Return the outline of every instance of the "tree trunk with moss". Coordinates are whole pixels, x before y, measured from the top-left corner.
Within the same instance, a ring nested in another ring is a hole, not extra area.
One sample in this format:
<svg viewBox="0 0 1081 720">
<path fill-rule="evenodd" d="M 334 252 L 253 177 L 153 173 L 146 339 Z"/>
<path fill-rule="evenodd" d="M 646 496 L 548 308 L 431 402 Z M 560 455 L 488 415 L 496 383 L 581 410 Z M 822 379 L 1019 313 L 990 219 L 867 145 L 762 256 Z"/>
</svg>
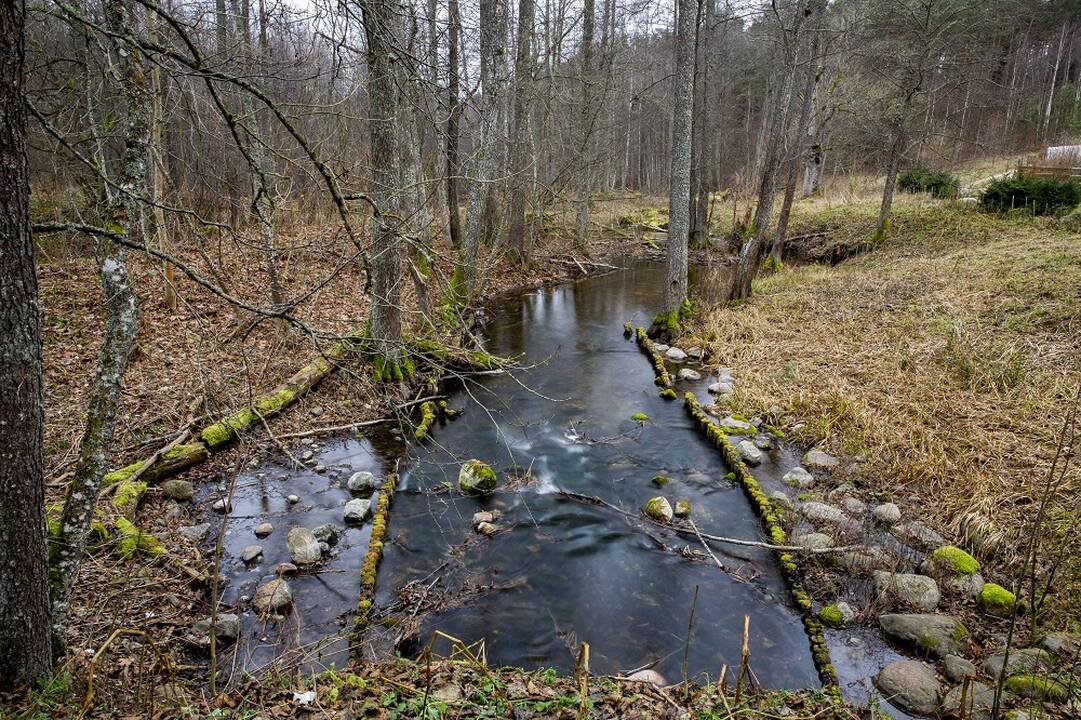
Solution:
<svg viewBox="0 0 1081 720">
<path fill-rule="evenodd" d="M 87 410 L 87 420 L 76 465 L 63 509 L 59 534 L 51 546 L 52 588 L 52 621 L 59 640 L 66 620 L 71 591 L 84 553 L 103 477 L 107 470 L 123 380 L 137 331 L 136 299 L 130 284 L 124 248 L 101 236 L 95 244 L 106 317 L 102 347 Z M 114 190 L 104 211 L 107 228 L 137 243 L 146 240 L 145 209 L 138 198 L 149 196 L 147 185 L 150 167 L 150 136 L 154 98 L 142 54 L 122 38 L 135 38 L 137 32 L 132 11 L 126 0 L 107 0 L 104 5 L 106 25 L 113 36 L 113 50 L 127 114 L 123 157 L 118 167 Z"/>
<path fill-rule="evenodd" d="M 35 269 L 35 250 L 30 230 L 28 173 L 25 143 L 26 111 L 23 99 L 25 6 L 18 1 L 0 3 L 0 545 L 4 554 L 0 574 L 0 692 L 27 685 L 49 673 L 51 665 L 45 531 L 42 447 L 43 409 L 41 338 L 41 313 Z"/>
<path fill-rule="evenodd" d="M 679 0 L 676 35 L 676 56 L 673 86 L 672 154 L 670 175 L 668 239 L 667 244 L 667 270 L 664 300 L 664 313 L 669 327 L 678 321 L 680 312 L 688 298 L 688 237 L 690 226 L 690 194 L 692 117 L 693 111 L 695 32 L 697 22 L 696 3 L 691 0 Z"/>
<path fill-rule="evenodd" d="M 394 381 L 404 379 L 402 373 L 400 288 L 401 278 L 401 247 L 398 191 L 400 183 L 398 89 L 396 80 L 400 73 L 400 35 L 397 30 L 403 10 L 398 0 L 362 0 L 360 4 L 367 43 L 367 65 L 368 69 L 370 153 L 372 169 L 371 197 L 375 205 L 372 228 L 370 337 L 373 343 L 375 374 L 379 380 Z"/>
</svg>

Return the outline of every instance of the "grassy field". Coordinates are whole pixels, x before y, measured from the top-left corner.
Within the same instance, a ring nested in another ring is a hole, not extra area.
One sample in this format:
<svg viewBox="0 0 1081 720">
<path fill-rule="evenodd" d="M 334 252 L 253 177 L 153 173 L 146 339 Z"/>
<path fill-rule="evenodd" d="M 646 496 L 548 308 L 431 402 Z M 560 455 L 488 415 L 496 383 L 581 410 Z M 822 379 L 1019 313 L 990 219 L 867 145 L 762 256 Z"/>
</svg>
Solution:
<svg viewBox="0 0 1081 720">
<path fill-rule="evenodd" d="M 776 404 L 803 421 L 800 439 L 854 457 L 851 474 L 865 490 L 892 498 L 948 535 L 958 537 L 999 569 L 1016 561 L 1039 505 L 1064 418 L 1081 381 L 1081 238 L 1052 220 L 988 215 L 966 205 L 902 196 L 891 235 L 883 245 L 836 264 L 791 265 L 755 282 L 753 299 L 741 305 L 700 313 L 693 331 L 709 344 L 716 364 L 733 368 L 737 381 L 733 406 L 759 413 Z M 1058 568 L 1052 601 L 1056 616 L 1081 618 L 1081 560 L 1070 544 L 1078 539 L 1077 507 L 1081 507 L 1081 478 L 1075 465 L 1051 498 L 1044 548 L 1048 564 L 1061 555 L 1067 565 Z M 836 247 L 854 247 L 870 235 L 877 216 L 877 202 L 869 199 L 847 203 L 821 199 L 796 205 L 790 235 Z"/>
</svg>

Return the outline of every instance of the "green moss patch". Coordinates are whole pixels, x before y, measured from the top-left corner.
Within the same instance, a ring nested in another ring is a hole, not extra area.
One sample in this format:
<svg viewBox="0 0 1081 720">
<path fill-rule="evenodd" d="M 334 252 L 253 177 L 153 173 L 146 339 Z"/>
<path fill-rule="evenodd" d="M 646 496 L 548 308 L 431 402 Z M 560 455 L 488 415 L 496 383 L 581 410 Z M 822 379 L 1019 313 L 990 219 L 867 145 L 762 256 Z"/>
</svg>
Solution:
<svg viewBox="0 0 1081 720">
<path fill-rule="evenodd" d="M 641 423 L 645 423 L 649 421 L 648 415 L 642 412 L 635 412 L 631 417 L 632 420 Z"/>
<path fill-rule="evenodd" d="M 979 602 L 984 611 L 992 615 L 1003 617 L 1009 617 L 1013 614 L 1016 607 L 1016 599 L 1014 593 L 997 584 L 989 582 L 985 584 L 979 595 Z"/>
<path fill-rule="evenodd" d="M 120 536 L 117 546 L 117 553 L 123 559 L 128 560 L 132 559 L 138 554 L 154 557 L 162 555 L 167 552 L 163 544 L 152 534 L 144 533 L 126 518 L 118 517 L 114 523 Z"/>
<path fill-rule="evenodd" d="M 1071 693 L 1069 687 L 1063 683 L 1047 677 L 1031 674 L 1020 674 L 1009 677 L 1005 683 L 1007 689 L 1014 694 L 1027 698 L 1043 701 L 1062 703 L 1069 699 Z"/>
<path fill-rule="evenodd" d="M 930 557 L 935 569 L 941 573 L 949 573 L 955 575 L 970 575 L 980 571 L 980 563 L 968 553 L 961 549 L 950 545 L 944 545 L 933 551 Z"/>
</svg>

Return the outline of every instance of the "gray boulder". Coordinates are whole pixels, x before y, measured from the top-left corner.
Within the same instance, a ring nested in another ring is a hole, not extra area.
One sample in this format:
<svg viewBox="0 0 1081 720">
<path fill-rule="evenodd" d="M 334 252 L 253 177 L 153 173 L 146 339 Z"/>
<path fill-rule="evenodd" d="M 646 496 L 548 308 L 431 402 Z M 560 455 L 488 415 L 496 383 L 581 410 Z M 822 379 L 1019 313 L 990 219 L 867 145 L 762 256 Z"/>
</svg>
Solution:
<svg viewBox="0 0 1081 720">
<path fill-rule="evenodd" d="M 735 446 L 742 460 L 749 465 L 757 465 L 761 463 L 763 455 L 761 450 L 751 440 L 742 440 Z"/>
<path fill-rule="evenodd" d="M 209 532 L 210 528 L 210 523 L 201 523 L 201 524 L 190 526 L 184 526 L 177 528 L 177 532 L 183 537 L 193 542 L 199 542 L 203 540 Z"/>
<path fill-rule="evenodd" d="M 943 578 L 941 584 L 942 588 L 949 594 L 973 600 L 979 597 L 985 584 L 985 580 L 981 573 L 972 573 L 974 574 L 955 576 L 948 576 Z"/>
<path fill-rule="evenodd" d="M 883 567 L 889 566 L 892 560 L 891 556 L 882 548 L 875 546 L 862 546 L 838 553 L 834 561 L 851 573 L 858 574 L 864 574 Z"/>
<path fill-rule="evenodd" d="M 701 373 L 689 368 L 681 368 L 678 373 L 678 378 L 691 381 L 697 381 L 702 379 Z"/>
<path fill-rule="evenodd" d="M 941 690 L 941 685 L 932 667 L 923 662 L 915 660 L 901 660 L 887 664 L 875 678 L 875 683 L 885 699 L 903 710 L 921 715 L 933 715 L 938 705 L 938 697 Z"/>
<path fill-rule="evenodd" d="M 879 618 L 880 627 L 886 635 L 899 642 L 913 646 L 935 657 L 941 657 L 951 654 L 962 654 L 968 647 L 969 633 L 963 624 L 955 618 L 943 615 L 919 613 L 882 614 Z"/>
<path fill-rule="evenodd" d="M 362 523 L 369 516 L 372 502 L 368 499 L 355 499 L 348 502 L 344 507 L 344 521 L 352 523 Z"/>
<path fill-rule="evenodd" d="M 928 611 L 933 610 L 938 606 L 940 599 L 940 592 L 936 581 L 929 577 L 915 574 L 874 571 L 873 578 L 876 600 L 890 608 L 905 607 Z"/>
<path fill-rule="evenodd" d="M 786 473 L 782 477 L 781 481 L 787 485 L 802 488 L 808 488 L 814 485 L 815 480 L 811 473 L 801 466 L 797 466 Z"/>
<path fill-rule="evenodd" d="M 353 473 L 347 481 L 347 489 L 353 493 L 365 493 L 372 492 L 378 489 L 379 483 L 373 473 L 366 471 L 361 471 Z"/>
<path fill-rule="evenodd" d="M 948 655 L 943 658 L 943 667 L 945 676 L 952 682 L 960 682 L 967 677 L 975 677 L 978 671 L 974 663 L 958 655 Z"/>
<path fill-rule="evenodd" d="M 817 449 L 813 449 L 805 453 L 801 461 L 802 466 L 813 469 L 822 469 L 829 470 L 839 466 L 839 461 L 835 457 Z"/>
<path fill-rule="evenodd" d="M 893 526 L 890 531 L 898 540 L 922 549 L 933 549 L 944 545 L 946 541 L 943 537 L 923 522 L 916 520 Z"/>
<path fill-rule="evenodd" d="M 901 512 L 898 506 L 893 503 L 883 503 L 875 506 L 872 512 L 874 519 L 878 522 L 883 524 L 892 525 L 898 522 L 901 517 Z"/>
<path fill-rule="evenodd" d="M 260 587 L 256 592 L 253 602 L 255 609 L 263 614 L 279 610 L 289 605 L 292 601 L 292 595 L 291 588 L 285 580 L 279 578 L 271 581 Z"/>
<path fill-rule="evenodd" d="M 240 620 L 236 614 L 228 613 L 218 613 L 215 619 L 214 626 L 216 639 L 224 641 L 232 641 L 237 639 L 240 633 Z M 212 623 L 211 618 L 205 618 L 194 623 L 191 629 L 192 638 L 199 643 L 208 641 Z"/>
<path fill-rule="evenodd" d="M 1052 658 L 1048 652 L 1040 648 L 1016 649 L 1010 651 L 1008 659 L 1005 652 L 996 653 L 985 659 L 981 666 L 982 671 L 991 678 L 997 679 L 1005 666 L 1007 670 L 1007 676 L 1022 673 L 1041 673 L 1049 669 L 1052 664 Z"/>
<path fill-rule="evenodd" d="M 312 533 L 319 542 L 325 543 L 329 546 L 333 546 L 337 544 L 339 537 L 338 529 L 332 523 L 326 523 L 313 528 Z"/>
<path fill-rule="evenodd" d="M 847 518 L 843 511 L 838 508 L 819 502 L 802 502 L 798 507 L 799 511 L 809 520 L 814 523 L 825 523 L 838 524 L 846 521 Z"/>
<path fill-rule="evenodd" d="M 842 506 L 844 510 L 853 515 L 861 515 L 867 512 L 868 506 L 864 501 L 854 497 L 849 496 L 842 499 Z"/>
<path fill-rule="evenodd" d="M 792 540 L 793 544 L 812 550 L 821 550 L 829 548 L 833 546 L 833 540 L 830 536 L 823 533 L 809 533 L 796 536 Z"/>
<path fill-rule="evenodd" d="M 251 563 L 262 555 L 264 549 L 259 545 L 250 545 L 243 548 L 241 552 L 241 558 L 244 563 Z"/>
<path fill-rule="evenodd" d="M 770 493 L 769 497 L 772 503 L 777 506 L 783 508 L 788 509 L 792 508 L 793 504 L 792 500 L 783 490 L 776 490 Z"/>
<path fill-rule="evenodd" d="M 941 718 L 964 718 L 968 720 L 991 720 L 995 693 L 993 688 L 981 682 L 973 682 L 968 684 L 967 690 L 964 684 L 955 686 L 947 693 L 942 702 L 939 713 Z M 962 697 L 964 700 L 962 708 Z"/>
<path fill-rule="evenodd" d="M 711 384 L 707 388 L 708 392 L 715 395 L 727 395 L 733 393 L 733 384 L 730 380 L 726 382 L 722 380 Z"/>
<path fill-rule="evenodd" d="M 164 481 L 160 486 L 164 495 L 169 498 L 179 501 L 186 501 L 190 500 L 194 497 L 195 491 L 194 485 L 188 481 L 180 479 L 172 479 Z"/>
<path fill-rule="evenodd" d="M 294 527 L 288 533 L 287 544 L 292 562 L 299 566 L 308 565 L 318 562 L 322 556 L 318 540 L 310 529 L 302 527 Z"/>
<path fill-rule="evenodd" d="M 687 359 L 687 353 L 678 347 L 669 347 L 665 352 L 665 356 L 670 360 L 677 362 L 681 362 Z"/>
<path fill-rule="evenodd" d="M 1046 635 L 1040 640 L 1039 646 L 1043 649 L 1057 656 L 1068 657 L 1076 656 L 1081 654 L 1081 635 L 1072 634 L 1064 632 L 1053 632 Z"/>
</svg>

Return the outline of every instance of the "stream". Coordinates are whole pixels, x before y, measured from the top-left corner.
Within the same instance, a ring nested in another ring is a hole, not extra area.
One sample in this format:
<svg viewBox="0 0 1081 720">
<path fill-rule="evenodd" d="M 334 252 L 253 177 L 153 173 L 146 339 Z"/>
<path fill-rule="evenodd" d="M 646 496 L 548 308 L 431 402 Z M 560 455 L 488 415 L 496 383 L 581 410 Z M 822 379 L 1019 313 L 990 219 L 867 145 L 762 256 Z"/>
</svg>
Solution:
<svg viewBox="0 0 1081 720">
<path fill-rule="evenodd" d="M 262 621 L 250 609 L 241 614 L 242 629 L 233 664 L 253 672 L 285 658 L 314 667 L 344 666 L 370 526 L 345 527 L 341 508 L 351 496 L 344 483 L 354 472 L 399 473 L 375 598 L 378 619 L 362 640 L 362 654 L 373 659 L 418 654 L 430 643 L 440 655 L 452 652 L 448 635 L 468 644 L 481 641 L 489 664 L 573 670 L 579 642 L 590 643 L 592 673 L 623 673 L 648 666 L 670 681 L 717 678 L 722 665 L 739 665 L 744 617 L 750 617 L 750 664 L 759 683 L 771 688 L 818 687 L 819 683 L 804 628 L 771 553 L 757 548 L 710 545 L 728 571 L 719 570 L 693 535 L 678 535 L 607 508 L 566 498 L 560 490 L 596 496 L 635 515 L 653 495 L 690 500 L 693 519 L 704 533 L 765 540 L 758 521 L 742 490 L 730 480 L 719 452 L 695 429 L 681 402 L 659 398 L 650 362 L 623 333 L 623 322 L 647 325 L 663 293 L 663 266 L 639 266 L 538 291 L 492 306 L 485 340 L 489 352 L 517 358 L 526 369 L 459 382 L 447 401 L 463 415 L 438 422 L 426 444 L 407 443 L 398 430 L 308 444 L 314 458 L 299 471 L 278 460 L 239 477 L 224 546 L 222 573 L 230 579 L 221 597 L 225 606 L 245 608 L 257 586 L 274 578 L 276 564 L 290 560 L 285 538 L 291 525 L 335 524 L 341 535 L 323 563 L 288 579 L 295 600 L 287 617 Z M 458 468 L 471 457 L 488 462 L 499 475 L 499 489 L 483 499 L 457 493 Z M 783 487 L 778 479 L 800 460 L 796 450 L 777 445 L 754 472 L 766 493 Z M 498 509 L 500 531 L 488 538 L 474 531 L 473 514 Z M 676 386 L 707 400 L 708 377 Z M 239 560 L 243 548 L 254 543 L 262 545 L 262 558 L 248 565 Z M 276 526 L 271 536 L 256 540 L 253 527 L 267 520 Z M 652 479 L 659 474 L 671 479 L 660 487 Z M 649 416 L 647 423 L 631 419 L 638 412 Z"/>
</svg>

